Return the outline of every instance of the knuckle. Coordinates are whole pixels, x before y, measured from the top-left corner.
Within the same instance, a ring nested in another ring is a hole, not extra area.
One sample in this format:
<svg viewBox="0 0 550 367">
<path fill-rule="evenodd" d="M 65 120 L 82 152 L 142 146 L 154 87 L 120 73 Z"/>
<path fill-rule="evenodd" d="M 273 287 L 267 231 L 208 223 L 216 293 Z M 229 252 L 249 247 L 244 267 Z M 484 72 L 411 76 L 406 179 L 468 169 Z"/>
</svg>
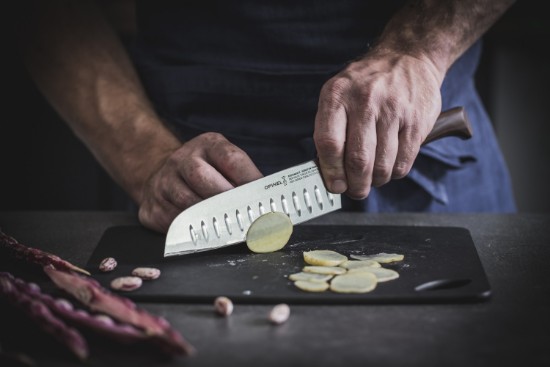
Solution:
<svg viewBox="0 0 550 367">
<path fill-rule="evenodd" d="M 181 190 L 172 190 L 170 194 L 169 194 L 171 199 L 170 202 L 171 202 L 176 206 L 179 208 L 183 209 L 188 207 L 194 204 L 195 202 L 195 198 L 193 194 L 189 191 L 187 190 L 183 190 L 179 189 Z"/>
<path fill-rule="evenodd" d="M 351 86 L 351 82 L 349 79 L 341 77 L 335 77 L 326 82 L 323 86 L 321 90 L 319 103 L 324 105 L 330 109 L 335 109 L 342 104 L 343 97 L 348 90 Z"/>
<path fill-rule="evenodd" d="M 422 138 L 422 134 L 418 125 L 416 124 L 407 124 L 406 126 L 402 128 L 400 135 L 401 135 L 401 138 L 406 145 L 411 146 L 420 146 Z"/>
<path fill-rule="evenodd" d="M 235 164 L 240 163 L 243 158 L 245 154 L 244 152 L 235 146 L 231 144 L 229 144 L 225 147 L 224 156 L 225 159 L 228 164 Z"/>
<path fill-rule="evenodd" d="M 200 135 L 199 138 L 208 142 L 215 142 L 224 141 L 226 140 L 224 136 L 220 133 L 216 132 L 207 132 Z"/>
<path fill-rule="evenodd" d="M 375 183 L 376 181 L 376 186 L 379 186 L 389 182 L 390 179 L 392 175 L 393 170 L 391 166 L 384 162 L 385 163 L 380 163 L 376 162 L 373 168 L 373 174 Z"/>
<path fill-rule="evenodd" d="M 393 168 L 392 175 L 393 178 L 397 178 L 397 179 L 405 177 L 410 171 L 411 167 L 411 164 L 403 161 L 398 161 L 400 162 L 396 162 Z"/>
<path fill-rule="evenodd" d="M 317 133 L 319 134 L 314 134 L 314 138 L 315 144 L 317 148 L 322 154 L 327 155 L 337 155 L 342 153 L 343 147 L 339 140 L 332 136 L 328 134 L 323 134 Z"/>
<path fill-rule="evenodd" d="M 200 185 L 204 183 L 207 179 L 205 172 L 204 165 L 203 161 L 191 159 L 186 163 L 183 176 L 184 176 L 186 181 L 187 181 L 192 185 Z"/>
<path fill-rule="evenodd" d="M 361 174 L 365 172 L 368 168 L 370 164 L 370 160 L 364 152 L 358 151 L 352 151 L 347 154 L 346 159 L 346 169 L 353 174 Z"/>
<path fill-rule="evenodd" d="M 223 170 L 227 172 L 232 172 L 240 170 L 245 165 L 248 160 L 246 153 L 231 143 L 227 142 L 224 146 L 219 152 L 216 160 L 221 167 L 223 167 Z"/>
<path fill-rule="evenodd" d="M 352 199 L 357 200 L 361 200 L 366 198 L 369 194 L 371 189 L 370 185 L 366 185 L 362 187 L 357 187 L 348 189 L 347 195 Z"/>
</svg>

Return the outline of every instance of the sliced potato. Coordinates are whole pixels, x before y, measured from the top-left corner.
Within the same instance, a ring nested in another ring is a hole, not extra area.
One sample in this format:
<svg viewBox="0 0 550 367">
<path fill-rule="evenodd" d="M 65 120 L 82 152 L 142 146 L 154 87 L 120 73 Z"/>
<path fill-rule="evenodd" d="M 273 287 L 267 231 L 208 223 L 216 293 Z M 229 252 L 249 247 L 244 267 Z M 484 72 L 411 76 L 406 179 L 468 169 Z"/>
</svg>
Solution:
<svg viewBox="0 0 550 367">
<path fill-rule="evenodd" d="M 311 250 L 303 253 L 304 261 L 310 265 L 319 266 L 337 266 L 349 259 L 347 257 L 337 252 L 330 250 Z"/>
<path fill-rule="evenodd" d="M 309 273 L 324 274 L 337 275 L 346 273 L 347 270 L 345 268 L 337 266 L 315 266 L 309 265 L 311 266 L 306 266 L 303 268 L 303 272 Z"/>
<path fill-rule="evenodd" d="M 301 280 L 303 281 L 318 282 L 325 282 L 329 280 L 333 277 L 333 275 L 327 274 L 321 274 L 302 272 L 298 272 L 300 273 L 296 273 L 289 275 L 289 279 L 293 281 L 297 281 Z"/>
<path fill-rule="evenodd" d="M 375 289 L 377 284 L 377 278 L 373 273 L 367 272 L 349 273 L 338 275 L 333 278 L 330 284 L 330 289 L 335 292 L 340 293 L 366 293 L 371 291 Z"/>
<path fill-rule="evenodd" d="M 348 274 L 371 273 L 376 276 L 378 282 L 383 282 L 399 278 L 399 274 L 397 271 L 390 269 L 379 267 L 381 268 L 365 267 L 357 268 L 348 270 Z"/>
<path fill-rule="evenodd" d="M 351 258 L 357 260 L 371 260 L 375 261 L 379 263 L 389 263 L 398 261 L 402 261 L 404 259 L 404 255 L 400 254 L 392 253 L 378 253 L 380 254 L 370 255 L 350 255 Z"/>
<path fill-rule="evenodd" d="M 304 291 L 311 292 L 322 292 L 326 291 L 329 287 L 329 285 L 327 282 L 323 282 L 302 280 L 294 281 L 294 285 L 298 288 Z"/>
<path fill-rule="evenodd" d="M 248 248 L 252 251 L 258 253 L 266 253 L 278 251 L 286 245 L 293 231 L 293 227 L 292 223 L 287 215 L 281 212 L 270 212 L 260 216 L 252 223 L 247 232 L 246 241 Z"/>
<path fill-rule="evenodd" d="M 365 267 L 373 267 L 378 268 L 382 266 L 377 261 L 371 260 L 348 260 L 339 265 L 339 267 L 342 267 L 348 269 L 353 269 Z"/>
</svg>

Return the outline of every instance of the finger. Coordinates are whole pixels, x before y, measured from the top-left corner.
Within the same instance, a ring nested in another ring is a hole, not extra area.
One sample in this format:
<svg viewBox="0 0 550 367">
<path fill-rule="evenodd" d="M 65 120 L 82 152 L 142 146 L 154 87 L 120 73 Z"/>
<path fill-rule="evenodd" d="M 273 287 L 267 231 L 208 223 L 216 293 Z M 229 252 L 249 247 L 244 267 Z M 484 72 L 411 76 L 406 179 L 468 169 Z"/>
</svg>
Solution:
<svg viewBox="0 0 550 367">
<path fill-rule="evenodd" d="M 375 116 L 365 108 L 358 107 L 350 113 L 350 120 L 348 123 L 348 138 L 346 146 L 346 155 L 345 166 L 348 185 L 347 195 L 354 199 L 363 199 L 369 195 L 372 179 L 372 175 L 377 143 L 376 126 Z"/>
<path fill-rule="evenodd" d="M 398 150 L 399 140 L 399 121 L 391 116 L 378 118 L 379 120 L 376 125 L 377 137 L 376 150 L 376 154 L 373 169 L 373 174 L 372 185 L 378 187 L 390 181 L 391 180 Z"/>
<path fill-rule="evenodd" d="M 208 151 L 208 158 L 210 163 L 230 182 L 236 187 L 263 177 L 263 175 L 250 158 L 244 151 L 226 140 L 216 142 L 216 143 L 212 149 Z"/>
<path fill-rule="evenodd" d="M 314 140 L 317 151 L 319 164 L 322 175 L 328 190 L 334 193 L 342 193 L 346 191 L 348 187 L 344 164 L 347 119 L 345 107 L 336 101 L 334 96 L 324 97 L 322 93 L 319 101 L 319 105 L 315 120 Z"/>
<path fill-rule="evenodd" d="M 162 198 L 159 199 L 146 201 L 143 205 L 141 205 L 138 213 L 138 217 L 141 224 L 150 229 L 162 233 L 166 233 L 173 220 L 182 210 Z"/>
<path fill-rule="evenodd" d="M 393 165 L 392 177 L 396 179 L 405 177 L 409 172 L 419 151 L 421 142 L 421 135 L 416 125 L 406 125 L 399 133 L 399 143 L 398 150 L 394 166 Z"/>
<path fill-rule="evenodd" d="M 205 199 L 220 193 L 234 188 L 227 178 L 209 163 L 200 157 L 186 159 L 182 161 L 178 170 L 180 176 L 181 176 L 179 185 L 181 191 L 169 193 L 176 198 L 176 202 L 184 202 L 193 200 L 192 192 L 199 198 Z M 172 189 L 177 190 L 176 185 Z"/>
<path fill-rule="evenodd" d="M 177 179 L 171 180 L 164 184 L 160 191 L 161 197 L 160 202 L 164 201 L 173 206 L 180 212 L 185 209 L 201 201 L 204 197 L 192 189 L 181 177 L 177 177 Z"/>
</svg>

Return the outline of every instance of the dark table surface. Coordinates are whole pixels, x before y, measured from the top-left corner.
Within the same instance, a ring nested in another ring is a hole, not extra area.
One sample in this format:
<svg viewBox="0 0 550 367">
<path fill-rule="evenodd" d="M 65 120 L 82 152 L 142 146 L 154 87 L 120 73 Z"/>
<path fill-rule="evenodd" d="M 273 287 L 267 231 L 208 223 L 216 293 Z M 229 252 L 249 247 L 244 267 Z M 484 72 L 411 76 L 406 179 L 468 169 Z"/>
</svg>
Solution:
<svg viewBox="0 0 550 367">
<path fill-rule="evenodd" d="M 471 234 L 492 288 L 492 297 L 488 301 L 462 304 L 370 305 L 291 305 L 291 319 L 279 326 L 270 325 L 266 320 L 272 305 L 236 304 L 234 313 L 227 319 L 216 317 L 210 304 L 138 303 L 139 307 L 166 318 L 199 351 L 196 355 L 167 361 L 138 350 L 119 348 L 115 345 L 92 344 L 90 361 L 85 362 L 87 366 L 293 366 L 550 366 L 550 220 L 549 214 L 379 214 L 333 213 L 312 221 L 307 224 L 399 225 L 422 226 L 455 226 L 467 228 Z M 55 253 L 75 264 L 84 266 L 105 230 L 112 226 L 138 224 L 134 214 L 118 212 L 44 212 L 0 212 L 0 228 L 23 243 Z M 34 352 L 29 348 L 37 366 L 73 366 L 83 365 L 54 348 Z M 7 329 L 0 327 L 0 335 L 6 338 Z"/>
</svg>

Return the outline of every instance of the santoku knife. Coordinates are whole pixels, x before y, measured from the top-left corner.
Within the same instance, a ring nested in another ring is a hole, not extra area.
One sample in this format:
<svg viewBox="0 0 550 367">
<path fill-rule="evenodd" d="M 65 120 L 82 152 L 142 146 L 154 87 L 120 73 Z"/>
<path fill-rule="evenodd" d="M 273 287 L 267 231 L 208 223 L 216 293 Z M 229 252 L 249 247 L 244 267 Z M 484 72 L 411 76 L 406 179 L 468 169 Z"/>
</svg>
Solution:
<svg viewBox="0 0 550 367">
<path fill-rule="evenodd" d="M 186 209 L 175 218 L 169 228 L 166 238 L 164 256 L 180 255 L 215 249 L 243 242 L 246 238 L 247 231 L 253 221 L 261 215 L 271 211 L 278 211 L 287 214 L 294 225 L 304 222 L 341 208 L 341 198 L 339 194 L 333 194 L 327 191 L 316 162 L 309 161 L 224 192 L 204 200 Z M 463 107 L 457 107 L 441 113 L 432 130 L 423 144 L 447 136 L 455 136 L 466 139 L 472 136 L 471 127 Z"/>
</svg>

